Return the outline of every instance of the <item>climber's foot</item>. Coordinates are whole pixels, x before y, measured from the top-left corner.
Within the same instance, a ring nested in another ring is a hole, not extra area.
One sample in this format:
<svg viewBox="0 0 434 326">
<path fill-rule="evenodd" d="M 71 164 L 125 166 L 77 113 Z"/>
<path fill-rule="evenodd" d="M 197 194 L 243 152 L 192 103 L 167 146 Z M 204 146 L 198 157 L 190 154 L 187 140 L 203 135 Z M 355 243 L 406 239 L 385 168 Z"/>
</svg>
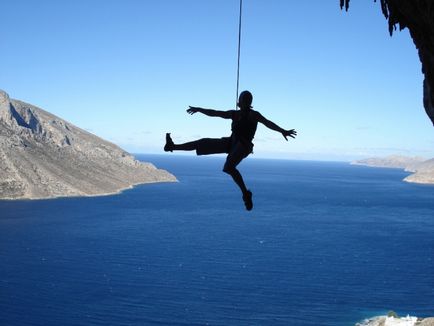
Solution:
<svg viewBox="0 0 434 326">
<path fill-rule="evenodd" d="M 243 195 L 243 200 L 247 211 L 248 209 L 248 211 L 252 210 L 253 206 L 252 197 L 252 192 L 250 190 L 246 190 L 248 191 Z"/>
<path fill-rule="evenodd" d="M 170 152 L 168 151 L 173 152 L 174 144 L 170 136 L 170 133 L 166 133 L 166 143 L 164 147 L 164 151 L 168 152 Z"/>
</svg>

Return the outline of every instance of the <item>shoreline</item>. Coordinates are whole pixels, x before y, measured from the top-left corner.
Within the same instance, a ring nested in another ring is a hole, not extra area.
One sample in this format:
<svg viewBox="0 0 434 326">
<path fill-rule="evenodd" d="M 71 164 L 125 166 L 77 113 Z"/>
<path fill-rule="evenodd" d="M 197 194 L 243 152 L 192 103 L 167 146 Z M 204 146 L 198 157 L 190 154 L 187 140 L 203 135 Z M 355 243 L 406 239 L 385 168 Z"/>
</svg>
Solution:
<svg viewBox="0 0 434 326">
<path fill-rule="evenodd" d="M 104 193 L 92 194 L 61 195 L 42 197 L 29 197 L 7 198 L 0 198 L 0 201 L 35 201 L 50 200 L 70 198 L 82 198 L 103 197 L 115 195 L 119 195 L 125 191 L 130 190 L 140 185 L 152 184 L 161 183 L 175 183 L 180 182 L 175 178 L 174 180 L 154 181 L 138 182 L 122 188 L 116 191 Z"/>
<path fill-rule="evenodd" d="M 383 315 L 385 316 L 378 316 L 372 317 L 356 323 L 355 326 L 434 326 L 434 317 L 428 317 L 424 318 L 407 315 L 406 317 L 397 317 L 389 316 Z"/>
<path fill-rule="evenodd" d="M 430 180 L 426 180 L 423 173 L 411 168 L 407 167 L 385 166 L 378 165 L 372 164 L 367 164 L 356 162 L 350 162 L 350 165 L 357 166 L 362 166 L 370 168 L 393 169 L 397 170 L 401 170 L 409 174 L 404 178 L 401 181 L 408 183 L 415 184 L 419 185 L 434 186 L 434 176 L 429 178 Z"/>
</svg>

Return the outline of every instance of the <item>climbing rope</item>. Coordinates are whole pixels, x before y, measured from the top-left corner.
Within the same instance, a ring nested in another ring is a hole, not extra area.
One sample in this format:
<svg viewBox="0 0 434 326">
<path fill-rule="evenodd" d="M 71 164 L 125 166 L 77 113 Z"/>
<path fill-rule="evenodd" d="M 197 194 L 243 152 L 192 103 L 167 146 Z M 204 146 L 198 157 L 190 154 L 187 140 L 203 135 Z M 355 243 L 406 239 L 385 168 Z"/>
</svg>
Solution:
<svg viewBox="0 0 434 326">
<path fill-rule="evenodd" d="M 237 74 L 236 93 L 236 109 L 238 108 L 237 103 L 238 103 L 239 87 L 239 82 L 240 62 L 240 55 L 241 41 L 241 37 L 242 17 L 242 0 L 240 0 L 239 13 L 239 18 L 238 37 L 238 45 L 237 64 Z"/>
</svg>

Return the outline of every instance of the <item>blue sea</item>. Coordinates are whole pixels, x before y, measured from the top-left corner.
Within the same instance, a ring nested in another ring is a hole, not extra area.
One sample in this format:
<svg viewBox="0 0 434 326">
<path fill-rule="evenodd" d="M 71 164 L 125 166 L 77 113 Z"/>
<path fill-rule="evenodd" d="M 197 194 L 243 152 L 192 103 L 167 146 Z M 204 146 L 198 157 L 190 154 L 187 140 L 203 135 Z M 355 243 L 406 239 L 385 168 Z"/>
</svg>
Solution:
<svg viewBox="0 0 434 326">
<path fill-rule="evenodd" d="M 394 310 L 401 315 L 434 316 L 434 187 L 401 182 L 407 173 L 401 170 L 353 166 L 346 163 L 248 159 L 239 166 L 252 193 L 255 207 L 252 212 L 246 212 L 239 191 L 228 176 L 221 172 L 224 157 L 206 157 L 163 155 L 138 156 L 174 173 L 180 182 L 142 185 L 118 195 L 89 198 L 69 198 L 33 201 L 0 201 L 0 326 L 155 325 L 325 325 L 336 326 L 353 325 L 362 319 Z"/>
</svg>

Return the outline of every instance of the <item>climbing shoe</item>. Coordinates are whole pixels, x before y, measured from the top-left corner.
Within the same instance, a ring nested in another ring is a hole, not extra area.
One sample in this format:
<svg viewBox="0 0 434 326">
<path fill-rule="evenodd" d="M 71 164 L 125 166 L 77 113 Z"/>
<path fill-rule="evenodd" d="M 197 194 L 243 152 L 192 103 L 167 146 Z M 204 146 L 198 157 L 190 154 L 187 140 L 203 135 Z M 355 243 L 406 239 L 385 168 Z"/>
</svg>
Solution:
<svg viewBox="0 0 434 326">
<path fill-rule="evenodd" d="M 252 193 L 249 189 L 243 196 L 243 200 L 246 208 L 246 210 L 251 211 L 253 207 L 252 197 Z"/>
<path fill-rule="evenodd" d="M 173 142 L 170 136 L 170 133 L 166 133 L 166 143 L 164 147 L 164 151 L 168 152 L 170 152 L 168 151 L 173 152 L 174 143 Z"/>
</svg>

